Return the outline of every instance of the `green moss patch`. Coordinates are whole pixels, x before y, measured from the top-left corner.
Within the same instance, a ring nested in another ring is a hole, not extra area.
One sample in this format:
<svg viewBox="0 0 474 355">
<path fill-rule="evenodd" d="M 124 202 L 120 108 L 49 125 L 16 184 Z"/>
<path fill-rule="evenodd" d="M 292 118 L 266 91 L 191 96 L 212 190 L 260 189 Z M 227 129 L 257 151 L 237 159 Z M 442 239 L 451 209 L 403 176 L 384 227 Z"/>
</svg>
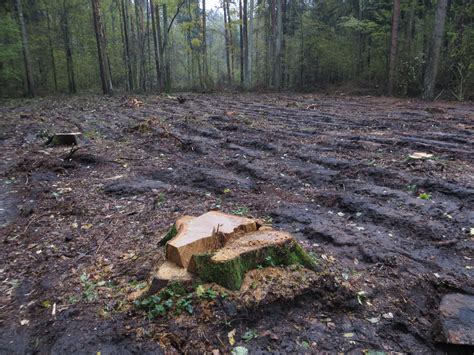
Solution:
<svg viewBox="0 0 474 355">
<path fill-rule="evenodd" d="M 214 282 L 222 286 L 232 290 L 239 290 L 242 284 L 246 272 L 250 270 L 265 266 L 277 266 L 300 265 L 313 270 L 317 266 L 315 262 L 295 240 L 283 245 L 272 245 L 256 250 L 249 251 L 241 254 L 237 257 L 225 261 L 217 262 L 212 262 L 213 253 L 206 253 L 193 256 L 197 271 L 197 273 L 202 280 L 206 282 Z"/>
</svg>

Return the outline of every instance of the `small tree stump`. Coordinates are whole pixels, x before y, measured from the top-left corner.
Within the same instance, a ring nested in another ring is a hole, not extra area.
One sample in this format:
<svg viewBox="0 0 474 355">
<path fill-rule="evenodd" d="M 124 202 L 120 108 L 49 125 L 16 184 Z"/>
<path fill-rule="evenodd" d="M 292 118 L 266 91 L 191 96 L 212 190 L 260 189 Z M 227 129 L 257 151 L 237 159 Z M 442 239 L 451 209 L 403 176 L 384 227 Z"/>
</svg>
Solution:
<svg viewBox="0 0 474 355">
<path fill-rule="evenodd" d="M 70 133 L 58 133 L 53 136 L 48 143 L 48 145 L 54 146 L 67 145 L 71 146 L 74 145 L 79 145 L 79 144 L 82 139 L 82 134 L 78 132 L 74 132 Z"/>
</svg>

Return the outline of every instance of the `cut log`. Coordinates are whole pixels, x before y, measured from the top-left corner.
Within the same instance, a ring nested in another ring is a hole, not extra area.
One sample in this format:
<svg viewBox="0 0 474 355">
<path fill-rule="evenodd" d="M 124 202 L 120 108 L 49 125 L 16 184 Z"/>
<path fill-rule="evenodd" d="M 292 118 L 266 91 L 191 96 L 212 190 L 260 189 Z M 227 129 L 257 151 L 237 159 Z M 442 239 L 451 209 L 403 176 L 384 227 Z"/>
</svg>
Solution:
<svg viewBox="0 0 474 355">
<path fill-rule="evenodd" d="M 256 231 L 257 227 L 256 221 L 246 218 L 226 214 L 216 211 L 212 211 L 195 218 L 188 216 L 180 218 L 176 223 L 177 235 L 166 243 L 166 259 L 190 271 L 196 271 L 188 268 L 193 255 L 214 251 L 222 247 L 230 241 L 246 233 Z"/>
<path fill-rule="evenodd" d="M 82 134 L 78 132 L 74 132 L 70 133 L 58 133 L 51 137 L 50 141 L 46 144 L 54 146 L 65 145 L 79 145 L 80 142 L 82 138 Z"/>
<path fill-rule="evenodd" d="M 294 239 L 290 234 L 283 232 L 268 230 L 250 233 L 230 242 L 215 253 L 209 253 L 197 254 L 193 256 L 191 264 L 201 279 L 206 282 L 214 282 L 232 290 L 238 290 L 241 286 L 246 272 L 250 270 L 265 266 L 277 266 L 298 264 L 311 269 L 315 268 L 316 265 L 314 261 Z"/>
</svg>

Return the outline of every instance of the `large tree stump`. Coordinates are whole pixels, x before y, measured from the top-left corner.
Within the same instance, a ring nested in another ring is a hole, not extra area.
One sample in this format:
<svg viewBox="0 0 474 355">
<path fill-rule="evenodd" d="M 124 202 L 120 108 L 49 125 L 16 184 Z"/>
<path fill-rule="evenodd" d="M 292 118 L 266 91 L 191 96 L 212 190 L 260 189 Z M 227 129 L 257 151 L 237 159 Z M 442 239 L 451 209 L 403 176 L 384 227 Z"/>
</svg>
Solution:
<svg viewBox="0 0 474 355">
<path fill-rule="evenodd" d="M 238 290 L 241 286 L 247 271 L 268 266 L 277 266 L 299 265 L 311 269 L 316 266 L 314 261 L 289 233 L 272 230 L 270 227 L 263 227 L 255 220 L 213 211 L 197 217 L 185 216 L 178 219 L 162 241 L 166 243 L 166 261 L 152 277 L 150 292 L 163 287 L 170 281 L 181 281 L 188 282 L 196 275 L 205 282 L 214 282 L 229 289 Z"/>
<path fill-rule="evenodd" d="M 216 250 L 222 247 L 229 241 L 242 234 L 254 231 L 258 228 L 255 220 L 231 215 L 216 211 L 212 211 L 198 217 L 185 216 L 179 219 L 176 223 L 177 235 L 166 244 L 166 254 L 167 260 L 171 261 L 184 268 L 188 268 L 192 255 Z"/>
</svg>

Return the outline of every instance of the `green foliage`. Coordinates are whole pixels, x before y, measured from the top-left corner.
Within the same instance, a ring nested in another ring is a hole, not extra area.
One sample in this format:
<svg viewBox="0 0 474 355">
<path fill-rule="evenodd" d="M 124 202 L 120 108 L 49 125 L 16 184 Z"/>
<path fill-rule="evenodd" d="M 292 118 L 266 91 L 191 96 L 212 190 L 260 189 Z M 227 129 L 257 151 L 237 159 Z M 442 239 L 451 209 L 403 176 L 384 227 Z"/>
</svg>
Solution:
<svg viewBox="0 0 474 355">
<path fill-rule="evenodd" d="M 192 294 L 188 294 L 184 288 L 180 283 L 172 283 L 161 291 L 158 295 L 153 295 L 143 299 L 135 300 L 133 303 L 137 309 L 145 311 L 148 319 L 152 320 L 160 316 L 164 316 L 169 312 L 174 310 L 176 315 L 185 312 L 192 315 L 194 311 L 192 303 Z"/>
<path fill-rule="evenodd" d="M 288 1 L 284 18 L 284 43 L 282 59 L 285 75 L 283 87 L 309 89 L 349 84 L 371 92 L 384 93 L 387 79 L 387 62 L 391 31 L 393 1 L 353 1 L 328 0 L 324 1 Z M 100 85 L 96 43 L 90 2 L 81 0 L 55 1 L 57 0 L 25 1 L 23 5 L 29 40 L 35 83 L 41 94 L 54 92 L 53 61 L 60 93 L 69 91 L 64 40 L 64 18 L 68 19 L 76 84 L 80 92 L 99 92 Z M 474 97 L 474 1 L 452 1 L 449 6 L 438 76 L 438 92 L 451 99 L 465 100 Z M 168 43 L 173 90 L 203 88 L 203 38 L 200 2 L 191 1 L 180 7 L 181 0 L 154 0 L 155 6 L 159 6 L 162 14 L 166 4 L 168 26 L 176 13 L 169 35 Z M 401 17 L 396 81 L 398 95 L 420 95 L 428 45 L 432 31 L 435 8 L 432 1 L 409 1 L 401 2 Z M 19 96 L 23 90 L 25 73 L 20 32 L 14 8 L 9 1 L 0 6 L 0 96 Z M 129 29 L 133 87 L 140 87 L 140 65 L 144 65 L 146 90 L 156 90 L 157 78 L 155 72 L 153 41 L 146 40 L 141 54 L 140 37 L 151 38 L 146 32 L 151 26 L 144 2 L 125 0 L 128 12 L 127 24 Z M 123 27 L 119 3 L 114 0 L 101 0 L 101 6 L 113 82 L 117 91 L 126 90 L 128 80 L 124 54 Z M 271 33 L 269 2 L 261 2 L 255 19 L 253 77 L 255 86 L 271 86 L 270 40 L 263 34 Z M 227 74 L 222 11 L 211 11 L 207 8 L 207 41 L 209 77 L 205 85 L 223 82 Z M 231 28 L 233 39 L 229 46 L 235 59 L 240 55 L 237 3 L 231 2 Z M 238 60 L 233 60 L 234 85 L 238 83 L 240 64 Z M 141 12 L 145 13 L 143 26 L 136 24 Z M 139 33 L 138 28 L 143 28 L 146 33 Z"/>
<path fill-rule="evenodd" d="M 240 207 L 232 211 L 232 214 L 240 216 L 245 216 L 249 214 L 249 209 L 246 207 Z"/>
<path fill-rule="evenodd" d="M 172 239 L 177 235 L 177 231 L 178 232 L 175 224 L 173 224 L 173 225 L 167 232 L 164 237 L 160 240 L 159 245 L 162 246 L 166 245 L 167 242 Z"/>
<path fill-rule="evenodd" d="M 249 342 L 254 339 L 258 337 L 258 335 L 256 331 L 252 329 L 248 329 L 241 337 L 244 342 Z"/>
<path fill-rule="evenodd" d="M 210 260 L 213 254 L 209 253 L 192 256 L 197 267 L 197 272 L 201 279 L 206 282 L 214 282 L 223 286 L 229 289 L 236 290 L 240 289 L 245 273 L 250 270 L 265 266 L 277 266 L 300 265 L 313 269 L 316 265 L 316 263 L 297 242 L 293 242 L 285 246 L 271 246 L 255 251 L 243 254 L 239 257 L 223 262 L 213 264 Z"/>
<path fill-rule="evenodd" d="M 426 200 L 430 200 L 432 196 L 430 195 L 432 194 L 426 193 L 420 193 L 418 197 L 421 199 Z"/>
<path fill-rule="evenodd" d="M 213 300 L 217 298 L 218 294 L 217 292 L 210 288 L 204 289 L 205 288 L 201 285 L 199 285 L 196 289 L 196 295 L 200 298 L 202 299 Z"/>
<path fill-rule="evenodd" d="M 97 292 L 96 290 L 97 284 L 91 280 L 90 279 L 87 274 L 83 273 L 80 277 L 80 280 L 83 285 L 84 290 L 83 291 L 83 297 L 87 302 L 91 302 L 95 300 L 97 297 Z"/>
</svg>

